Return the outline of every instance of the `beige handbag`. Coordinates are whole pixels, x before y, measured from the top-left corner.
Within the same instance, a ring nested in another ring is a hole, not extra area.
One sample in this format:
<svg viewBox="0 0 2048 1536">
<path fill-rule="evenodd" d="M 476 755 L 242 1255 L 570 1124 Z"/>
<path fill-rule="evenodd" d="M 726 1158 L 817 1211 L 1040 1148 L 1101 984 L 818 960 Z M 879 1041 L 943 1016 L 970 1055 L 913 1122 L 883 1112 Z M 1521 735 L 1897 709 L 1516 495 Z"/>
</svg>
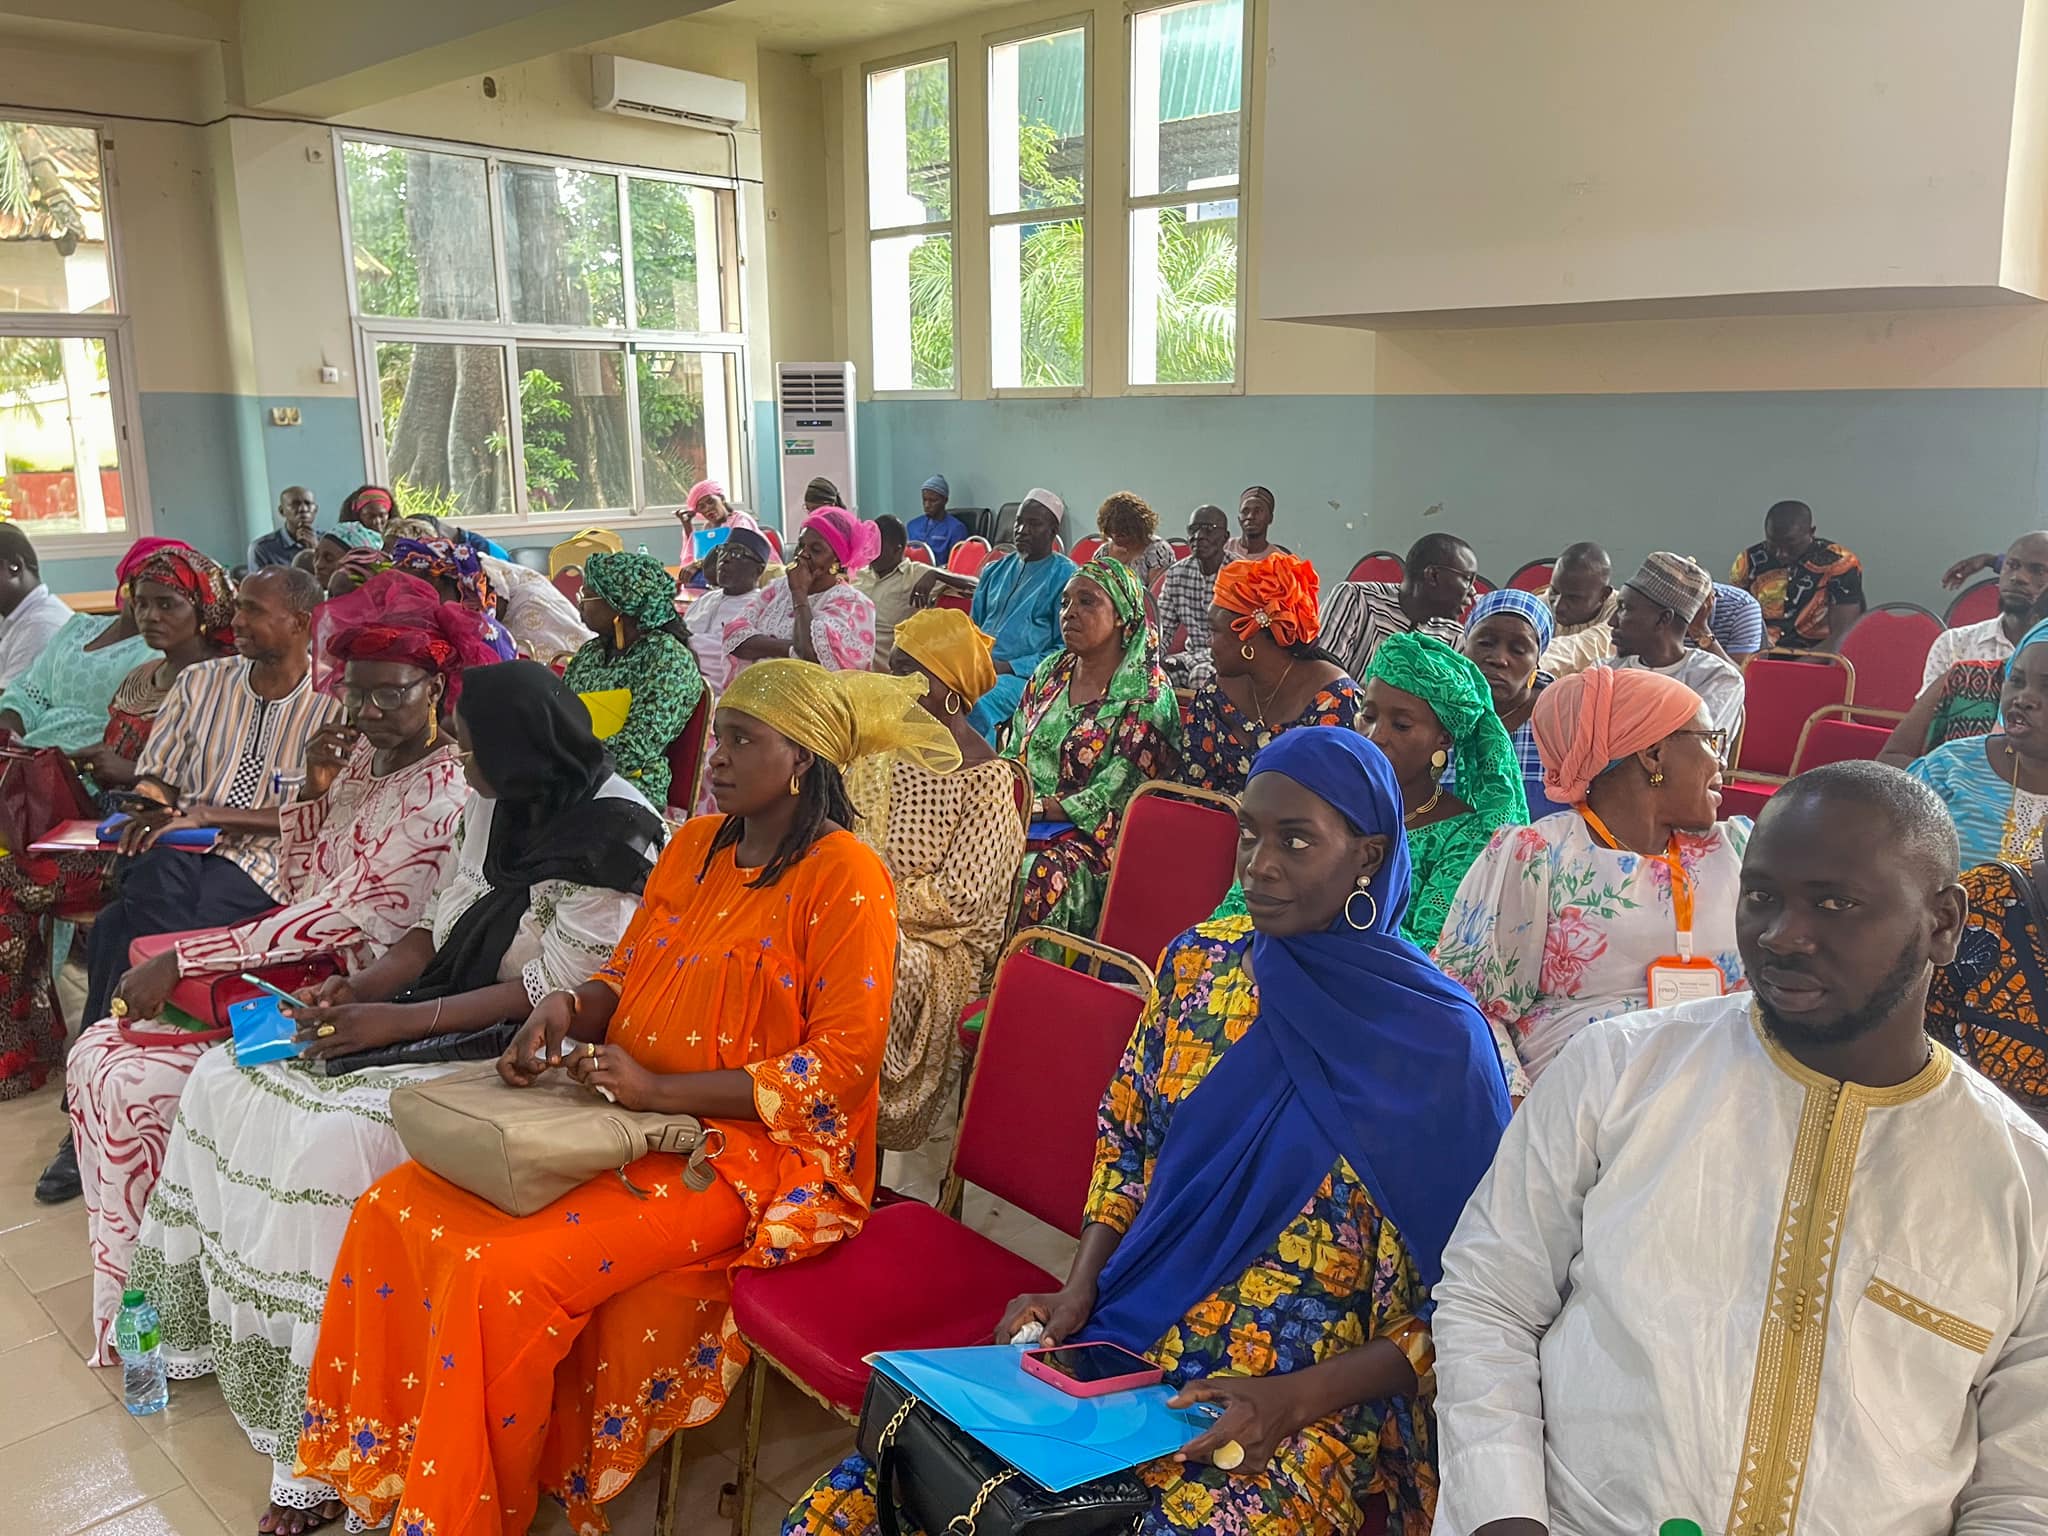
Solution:
<svg viewBox="0 0 2048 1536">
<path fill-rule="evenodd" d="M 702 1192 L 716 1179 L 710 1163 L 723 1148 L 723 1135 L 693 1117 L 623 1110 L 560 1072 L 550 1073 L 528 1088 L 515 1088 L 501 1080 L 495 1062 L 472 1064 L 451 1075 L 395 1089 L 389 1102 L 393 1124 L 408 1154 L 429 1170 L 515 1216 L 530 1215 L 607 1170 L 637 1197 L 648 1196 L 624 1175 L 626 1166 L 652 1151 L 687 1155 L 683 1181 L 688 1190 Z"/>
</svg>

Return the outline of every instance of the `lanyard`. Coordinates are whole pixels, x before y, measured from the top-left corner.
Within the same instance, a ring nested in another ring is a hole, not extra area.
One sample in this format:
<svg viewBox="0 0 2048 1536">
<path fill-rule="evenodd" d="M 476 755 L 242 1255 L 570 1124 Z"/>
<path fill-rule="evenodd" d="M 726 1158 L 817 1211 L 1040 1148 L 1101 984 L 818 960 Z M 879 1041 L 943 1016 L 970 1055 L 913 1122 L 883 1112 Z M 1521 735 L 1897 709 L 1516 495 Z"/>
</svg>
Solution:
<svg viewBox="0 0 2048 1536">
<path fill-rule="evenodd" d="M 1669 868 L 1678 953 L 1681 959 L 1691 962 L 1694 951 L 1693 934 L 1695 895 L 1692 879 L 1683 866 L 1677 836 L 1673 834 L 1662 857 Z M 1608 847 L 1620 851 L 1628 851 L 1589 806 L 1581 802 L 1577 809 L 1596 837 Z"/>
</svg>

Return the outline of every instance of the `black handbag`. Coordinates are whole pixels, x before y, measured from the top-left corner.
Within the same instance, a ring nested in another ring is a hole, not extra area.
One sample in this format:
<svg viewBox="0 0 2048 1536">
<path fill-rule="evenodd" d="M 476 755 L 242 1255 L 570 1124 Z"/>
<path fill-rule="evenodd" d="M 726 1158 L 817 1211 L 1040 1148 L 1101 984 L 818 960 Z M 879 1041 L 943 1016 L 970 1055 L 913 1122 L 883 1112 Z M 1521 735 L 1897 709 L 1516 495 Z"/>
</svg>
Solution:
<svg viewBox="0 0 2048 1536">
<path fill-rule="evenodd" d="M 858 1434 L 859 1450 L 878 1469 L 877 1508 L 883 1536 L 902 1536 L 899 1512 L 929 1536 L 1117 1536 L 1134 1531 L 1151 1506 L 1150 1494 L 1134 1473 L 1127 1471 L 1058 1493 L 1049 1492 L 878 1371 L 873 1371 L 867 1387 Z"/>
<path fill-rule="evenodd" d="M 508 1020 L 474 1030 L 451 1032 L 375 1047 L 345 1056 L 320 1060 L 302 1059 L 317 1075 L 335 1077 L 375 1067 L 413 1066 L 493 1060 L 502 1055 L 525 1020 Z"/>
</svg>

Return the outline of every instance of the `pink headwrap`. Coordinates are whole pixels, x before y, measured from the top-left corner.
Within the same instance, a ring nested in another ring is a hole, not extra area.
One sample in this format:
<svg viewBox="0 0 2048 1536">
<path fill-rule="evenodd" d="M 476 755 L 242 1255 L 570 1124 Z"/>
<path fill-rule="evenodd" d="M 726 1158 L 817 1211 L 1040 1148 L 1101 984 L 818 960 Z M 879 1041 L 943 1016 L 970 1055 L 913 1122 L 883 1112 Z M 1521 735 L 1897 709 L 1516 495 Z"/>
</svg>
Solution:
<svg viewBox="0 0 2048 1536">
<path fill-rule="evenodd" d="M 834 552 L 843 568 L 850 573 L 867 566 L 880 551 L 880 533 L 875 524 L 865 521 L 843 508 L 828 506 L 819 509 L 804 520 L 800 529 L 816 532 Z"/>
<path fill-rule="evenodd" d="M 191 549 L 185 541 L 172 538 L 148 536 L 137 539 L 119 561 L 116 568 L 117 587 L 124 587 L 129 584 L 135 572 L 157 551 L 167 548 Z"/>
<path fill-rule="evenodd" d="M 1544 791 L 1554 800 L 1571 805 L 1584 802 L 1591 782 L 1615 762 L 1655 745 L 1696 718 L 1702 702 L 1693 690 L 1674 679 L 1645 669 L 1597 666 L 1557 681 L 1539 693 L 1532 715 L 1532 730 L 1544 769 Z"/>
<path fill-rule="evenodd" d="M 684 505 L 686 511 L 694 514 L 702 500 L 708 496 L 714 496 L 723 501 L 727 499 L 726 489 L 719 483 L 708 479 L 699 482 L 690 487 L 686 494 Z"/>
</svg>

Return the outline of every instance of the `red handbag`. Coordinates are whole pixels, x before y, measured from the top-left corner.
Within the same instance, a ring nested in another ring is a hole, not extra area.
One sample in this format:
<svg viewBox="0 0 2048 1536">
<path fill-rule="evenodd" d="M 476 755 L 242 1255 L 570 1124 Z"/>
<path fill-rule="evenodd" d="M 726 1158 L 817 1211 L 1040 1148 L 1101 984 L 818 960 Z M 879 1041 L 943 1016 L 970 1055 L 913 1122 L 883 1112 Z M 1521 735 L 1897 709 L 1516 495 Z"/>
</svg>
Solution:
<svg viewBox="0 0 2048 1536">
<path fill-rule="evenodd" d="M 226 1023 L 230 1006 L 264 994 L 233 972 L 206 978 L 187 978 L 174 991 L 172 1000 L 204 1023 L 210 1019 L 214 1027 L 192 1030 L 152 1027 L 146 1023 L 132 1025 L 124 1018 L 117 1021 L 117 1031 L 124 1042 L 142 1047 L 208 1044 L 229 1038 L 233 1031 Z M 338 957 L 323 954 L 301 961 L 252 968 L 250 972 L 284 991 L 296 993 L 344 970 Z M 191 990 L 204 988 L 204 1003 L 188 995 Z"/>
<path fill-rule="evenodd" d="M 20 854 L 61 822 L 77 819 L 97 819 L 97 810 L 67 755 L 56 747 L 35 749 L 0 746 L 0 847 Z"/>
</svg>

